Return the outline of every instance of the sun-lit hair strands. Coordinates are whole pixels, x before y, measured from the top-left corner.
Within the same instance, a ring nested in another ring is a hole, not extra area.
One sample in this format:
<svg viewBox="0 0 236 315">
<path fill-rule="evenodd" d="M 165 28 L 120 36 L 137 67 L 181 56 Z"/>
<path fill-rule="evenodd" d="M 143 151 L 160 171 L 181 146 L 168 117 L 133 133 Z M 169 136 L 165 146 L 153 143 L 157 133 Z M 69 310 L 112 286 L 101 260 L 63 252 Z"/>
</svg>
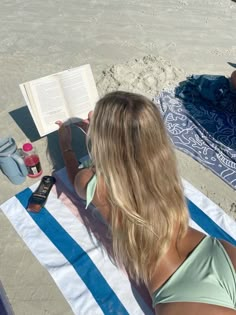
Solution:
<svg viewBox="0 0 236 315">
<path fill-rule="evenodd" d="M 184 234 L 188 225 L 188 215 L 183 194 L 181 182 L 177 172 L 175 156 L 158 109 L 151 101 L 140 95 L 119 91 L 108 94 L 97 102 L 91 121 L 87 140 L 91 143 L 91 155 L 95 165 L 98 178 L 102 177 L 107 188 L 108 198 L 111 210 L 111 227 L 113 238 L 113 249 L 116 262 L 120 265 L 124 265 L 130 276 L 137 281 L 141 280 L 147 283 L 161 258 L 169 246 L 174 234 L 181 238 Z"/>
</svg>

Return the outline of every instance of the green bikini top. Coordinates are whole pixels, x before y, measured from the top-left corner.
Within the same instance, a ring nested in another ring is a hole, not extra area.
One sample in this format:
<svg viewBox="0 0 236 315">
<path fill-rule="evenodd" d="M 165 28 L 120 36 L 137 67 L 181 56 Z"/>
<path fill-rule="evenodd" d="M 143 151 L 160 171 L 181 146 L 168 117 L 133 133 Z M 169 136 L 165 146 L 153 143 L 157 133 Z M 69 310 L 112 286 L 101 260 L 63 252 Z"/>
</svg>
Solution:
<svg viewBox="0 0 236 315">
<path fill-rule="evenodd" d="M 86 210 L 87 208 L 92 201 L 95 193 L 97 182 L 97 178 L 96 174 L 94 174 L 89 181 L 87 185 L 86 194 Z"/>
<path fill-rule="evenodd" d="M 222 244 L 216 239 L 209 236 L 206 236 L 198 245 L 194 250 L 167 281 L 157 290 L 153 293 L 152 298 L 154 307 L 160 303 L 183 302 L 194 302 L 211 304 L 229 308 L 236 310 L 236 273 L 233 265 L 229 257 Z"/>
<path fill-rule="evenodd" d="M 86 192 L 86 209 L 87 209 L 89 205 L 92 201 L 95 193 L 97 182 L 97 177 L 95 173 L 90 179 L 87 185 Z M 93 164 L 89 156 L 87 155 L 85 156 L 79 160 L 79 169 L 87 168 L 91 168 Z"/>
</svg>

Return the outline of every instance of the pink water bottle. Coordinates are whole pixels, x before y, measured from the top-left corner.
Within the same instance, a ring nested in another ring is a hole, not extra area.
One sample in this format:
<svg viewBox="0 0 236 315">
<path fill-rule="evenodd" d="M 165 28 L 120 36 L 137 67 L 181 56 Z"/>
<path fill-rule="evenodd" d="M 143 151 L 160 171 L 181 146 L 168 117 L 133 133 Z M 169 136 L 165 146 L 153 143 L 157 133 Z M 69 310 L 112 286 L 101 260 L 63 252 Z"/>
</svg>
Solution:
<svg viewBox="0 0 236 315">
<path fill-rule="evenodd" d="M 42 170 L 40 162 L 39 157 L 36 152 L 31 143 L 26 143 L 23 145 L 24 161 L 24 162 L 28 170 L 28 176 L 32 178 L 35 178 L 41 175 L 42 174 Z"/>
</svg>

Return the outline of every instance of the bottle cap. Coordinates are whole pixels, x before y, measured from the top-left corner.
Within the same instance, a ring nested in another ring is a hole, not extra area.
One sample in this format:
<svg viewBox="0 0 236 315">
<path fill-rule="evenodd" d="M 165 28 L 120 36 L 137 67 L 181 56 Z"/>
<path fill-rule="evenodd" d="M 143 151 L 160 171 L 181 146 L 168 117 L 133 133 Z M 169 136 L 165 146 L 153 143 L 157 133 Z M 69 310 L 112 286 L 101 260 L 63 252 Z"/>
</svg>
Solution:
<svg viewBox="0 0 236 315">
<path fill-rule="evenodd" d="M 25 143 L 23 146 L 23 151 L 27 152 L 32 150 L 33 148 L 32 144 L 30 143 Z"/>
</svg>

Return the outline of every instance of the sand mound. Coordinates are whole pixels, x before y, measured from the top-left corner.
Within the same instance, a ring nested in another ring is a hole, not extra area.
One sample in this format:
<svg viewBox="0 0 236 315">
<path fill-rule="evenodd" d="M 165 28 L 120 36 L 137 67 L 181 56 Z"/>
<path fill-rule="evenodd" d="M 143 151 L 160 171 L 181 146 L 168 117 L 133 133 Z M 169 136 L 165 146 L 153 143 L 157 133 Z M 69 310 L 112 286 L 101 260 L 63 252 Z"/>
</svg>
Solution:
<svg viewBox="0 0 236 315">
<path fill-rule="evenodd" d="M 152 97 L 161 91 L 165 87 L 175 84 L 184 79 L 186 75 L 183 70 L 173 67 L 170 62 L 159 56 L 148 55 L 140 59 L 132 59 L 122 64 L 113 65 L 103 71 L 97 81 L 97 85 L 100 96 L 104 95 L 105 93 L 117 90 L 125 90 L 143 94 L 149 97 Z"/>
</svg>

